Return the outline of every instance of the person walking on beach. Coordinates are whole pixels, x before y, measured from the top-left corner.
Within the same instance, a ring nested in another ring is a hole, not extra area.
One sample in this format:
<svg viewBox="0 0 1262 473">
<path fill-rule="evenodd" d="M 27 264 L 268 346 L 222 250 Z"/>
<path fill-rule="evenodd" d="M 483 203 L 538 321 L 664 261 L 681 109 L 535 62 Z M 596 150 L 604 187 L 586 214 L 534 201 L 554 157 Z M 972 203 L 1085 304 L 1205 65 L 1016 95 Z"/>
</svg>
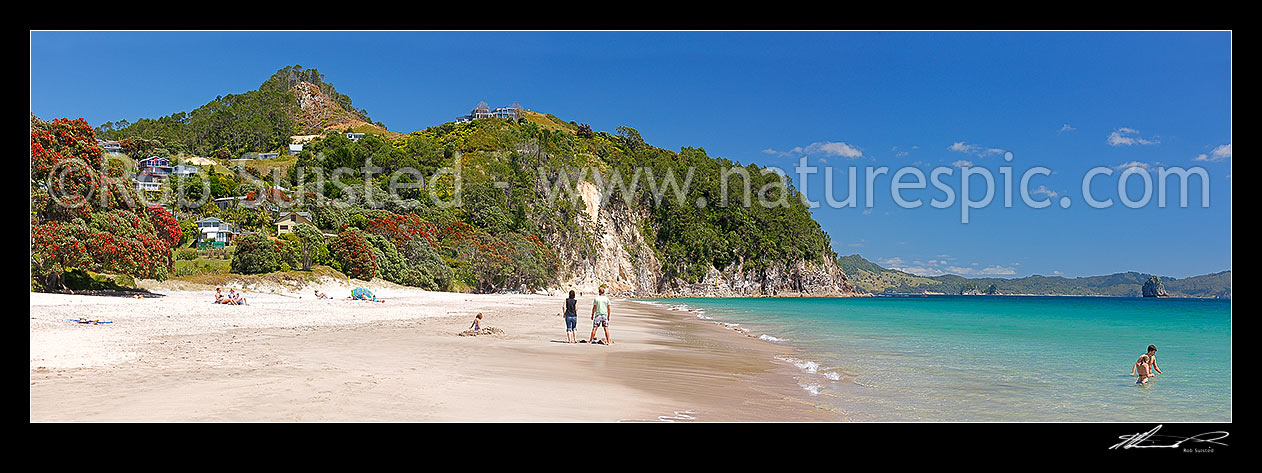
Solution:
<svg viewBox="0 0 1262 473">
<path fill-rule="evenodd" d="M 611 317 L 610 302 L 608 298 L 605 294 L 606 289 L 603 284 L 599 289 L 599 295 L 594 298 L 592 312 L 593 328 L 590 336 L 588 342 L 590 344 L 595 341 L 597 329 L 603 327 L 605 335 L 604 343 L 608 345 L 613 344 L 608 329 L 609 321 Z"/>
<path fill-rule="evenodd" d="M 578 343 L 576 331 L 577 321 L 577 314 L 576 309 L 577 305 L 577 301 L 575 297 L 575 291 L 571 290 L 568 297 L 565 301 L 562 314 L 565 322 L 566 328 L 567 343 Z"/>
<path fill-rule="evenodd" d="M 1154 376 L 1153 372 L 1162 373 L 1157 367 L 1155 363 L 1155 354 L 1157 350 L 1154 345 L 1149 345 L 1147 353 L 1140 356 L 1136 363 L 1133 365 L 1131 374 L 1132 376 L 1139 375 L 1136 384 L 1145 384 L 1150 377 Z"/>
</svg>

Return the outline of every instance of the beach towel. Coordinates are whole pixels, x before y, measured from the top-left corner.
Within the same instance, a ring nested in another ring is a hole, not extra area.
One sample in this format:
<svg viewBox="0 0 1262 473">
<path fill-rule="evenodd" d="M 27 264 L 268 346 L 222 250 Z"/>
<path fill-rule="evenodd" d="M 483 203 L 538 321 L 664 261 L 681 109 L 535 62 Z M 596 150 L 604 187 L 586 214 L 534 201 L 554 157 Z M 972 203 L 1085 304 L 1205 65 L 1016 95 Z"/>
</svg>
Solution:
<svg viewBox="0 0 1262 473">
<path fill-rule="evenodd" d="M 82 324 L 98 325 L 107 324 L 111 324 L 113 321 L 102 321 L 93 319 L 91 320 L 84 318 L 78 319 L 65 319 L 66 322 L 72 322 Z"/>
</svg>

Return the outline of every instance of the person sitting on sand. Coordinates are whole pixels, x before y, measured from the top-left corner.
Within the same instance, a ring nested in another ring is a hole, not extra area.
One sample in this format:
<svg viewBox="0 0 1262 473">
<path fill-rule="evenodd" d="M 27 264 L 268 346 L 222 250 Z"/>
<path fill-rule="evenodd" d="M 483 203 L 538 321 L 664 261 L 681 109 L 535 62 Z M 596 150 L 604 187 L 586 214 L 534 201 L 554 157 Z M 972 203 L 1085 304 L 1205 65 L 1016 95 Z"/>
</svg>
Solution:
<svg viewBox="0 0 1262 473">
<path fill-rule="evenodd" d="M 606 289 L 603 284 L 599 289 L 599 295 L 594 299 L 592 311 L 593 328 L 590 336 L 588 342 L 590 344 L 595 341 L 597 328 L 603 327 L 605 335 L 604 343 L 608 345 L 612 344 L 608 329 L 609 321 L 611 317 L 610 304 L 609 298 L 605 294 Z"/>
<path fill-rule="evenodd" d="M 230 289 L 229 292 L 226 303 L 236 305 L 248 305 L 246 299 L 243 295 L 236 293 L 234 289 Z"/>
<path fill-rule="evenodd" d="M 1153 371 L 1155 369 L 1157 373 L 1161 373 L 1159 369 L 1156 369 L 1155 360 L 1156 346 L 1150 345 L 1147 353 L 1141 355 L 1133 367 L 1131 376 L 1139 375 L 1136 384 L 1145 384 L 1150 377 L 1154 376 Z"/>
<path fill-rule="evenodd" d="M 222 292 L 222 288 L 217 287 L 216 290 L 214 303 L 219 304 L 224 304 L 228 303 L 228 302 Z"/>
<path fill-rule="evenodd" d="M 483 313 L 478 313 L 472 322 L 471 326 L 468 329 L 476 331 L 480 330 L 480 321 L 483 317 Z"/>
<path fill-rule="evenodd" d="M 318 298 L 316 299 L 329 299 L 331 298 L 317 289 L 314 291 L 314 295 Z"/>
</svg>

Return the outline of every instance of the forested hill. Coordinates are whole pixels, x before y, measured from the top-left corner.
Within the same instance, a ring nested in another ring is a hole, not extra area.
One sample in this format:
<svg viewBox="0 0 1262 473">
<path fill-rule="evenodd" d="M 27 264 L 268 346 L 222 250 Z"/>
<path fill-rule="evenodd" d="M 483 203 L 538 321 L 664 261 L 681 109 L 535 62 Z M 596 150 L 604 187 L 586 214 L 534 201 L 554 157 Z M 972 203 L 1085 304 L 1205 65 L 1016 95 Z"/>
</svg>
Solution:
<svg viewBox="0 0 1262 473">
<path fill-rule="evenodd" d="M 1153 275 L 1136 272 L 1117 273 L 1108 275 L 1071 278 L 1035 275 L 1019 278 L 968 278 L 951 274 L 931 277 L 919 276 L 893 269 L 884 268 L 856 254 L 839 258 L 839 264 L 847 273 L 851 282 L 864 291 L 875 293 L 900 294 L 942 293 L 951 294 L 986 294 L 1083 295 L 1102 296 L 1139 297 L 1144 283 Z M 1160 275 L 1160 280 L 1169 295 L 1174 297 L 1231 298 L 1231 270 L 1179 279 Z"/>
<path fill-rule="evenodd" d="M 116 140 L 131 138 L 152 141 L 143 146 L 136 145 L 132 148 L 161 149 L 173 154 L 185 153 L 198 156 L 235 157 L 246 152 L 282 151 L 289 144 L 291 135 L 317 134 L 331 128 L 364 128 L 385 130 L 384 125 L 372 122 L 365 110 L 355 108 L 349 96 L 340 93 L 315 69 L 307 69 L 295 64 L 279 70 L 254 90 L 239 94 L 222 95 L 190 112 L 179 112 L 159 118 L 141 118 L 133 122 L 122 120 L 100 124 L 95 130 L 98 138 Z"/>
<path fill-rule="evenodd" d="M 97 126 L 93 138 L 118 139 L 125 154 L 133 161 L 156 155 L 170 158 L 173 164 L 204 162 L 194 174 L 164 180 L 161 192 L 151 192 L 193 235 L 195 220 L 220 217 L 245 237 L 232 240 L 233 271 L 251 274 L 325 264 L 352 277 L 447 290 L 498 291 L 558 287 L 589 291 L 604 285 L 621 294 L 647 296 L 843 295 L 856 293 L 836 264 L 829 236 L 814 219 L 789 178 L 771 170 L 710 156 L 702 146 L 669 150 L 652 146 L 637 130 L 625 126 L 605 132 L 546 113 L 520 109 L 518 118 L 482 118 L 459 123 L 442 123 L 403 135 L 373 124 L 315 70 L 292 66 L 280 70 L 254 91 L 219 97 L 192 112 Z M 280 233 L 276 221 L 282 211 L 310 212 L 312 241 Z M 267 196 L 267 205 L 217 205 L 210 199 L 243 198 L 256 202 L 256 196 Z M 281 151 L 277 158 L 228 161 L 248 152 Z M 306 142 L 297 156 L 284 153 L 293 139 Z M 88 161 L 100 159 L 100 149 L 93 147 L 78 154 Z M 300 261 L 287 249 L 301 246 L 311 257 Z M 32 189 L 46 187 L 41 176 L 32 175 Z M 191 249 L 192 239 L 174 242 L 178 250 Z M 398 183 L 417 185 L 393 192 Z M 280 250 L 266 251 L 268 238 Z M 40 271 L 61 271 L 54 263 Z M 365 174 L 369 162 L 379 170 Z M 101 263 L 83 268 L 99 272 Z M 367 135 L 349 137 L 347 129 Z"/>
</svg>

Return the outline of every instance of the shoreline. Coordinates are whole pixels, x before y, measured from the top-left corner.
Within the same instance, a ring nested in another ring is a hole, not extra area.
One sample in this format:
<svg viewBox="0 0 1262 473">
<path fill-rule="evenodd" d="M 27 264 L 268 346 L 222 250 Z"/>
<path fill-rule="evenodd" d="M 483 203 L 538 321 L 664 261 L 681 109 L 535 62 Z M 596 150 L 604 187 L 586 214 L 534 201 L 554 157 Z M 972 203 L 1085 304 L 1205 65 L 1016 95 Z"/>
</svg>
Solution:
<svg viewBox="0 0 1262 473">
<path fill-rule="evenodd" d="M 537 295 L 477 295 L 385 287 L 376 292 L 386 303 L 316 299 L 296 294 L 249 293 L 249 307 L 211 304 L 212 291 L 160 291 L 161 297 L 142 299 L 31 293 L 30 421 L 424 421 L 559 422 L 582 421 L 842 421 L 845 415 L 816 405 L 794 380 L 795 368 L 775 359 L 796 354 L 794 349 L 746 336 L 680 313 L 633 300 L 614 300 L 611 330 L 614 345 L 567 344 L 559 311 L 563 298 Z M 477 311 L 485 314 L 483 326 L 503 329 L 504 336 L 459 337 Z M 83 316 L 115 322 L 96 326 L 63 322 Z M 320 290 L 336 296 L 350 290 L 325 284 Z M 590 333 L 580 316 L 579 338 Z M 591 296 L 580 298 L 580 307 L 590 304 Z"/>
</svg>

